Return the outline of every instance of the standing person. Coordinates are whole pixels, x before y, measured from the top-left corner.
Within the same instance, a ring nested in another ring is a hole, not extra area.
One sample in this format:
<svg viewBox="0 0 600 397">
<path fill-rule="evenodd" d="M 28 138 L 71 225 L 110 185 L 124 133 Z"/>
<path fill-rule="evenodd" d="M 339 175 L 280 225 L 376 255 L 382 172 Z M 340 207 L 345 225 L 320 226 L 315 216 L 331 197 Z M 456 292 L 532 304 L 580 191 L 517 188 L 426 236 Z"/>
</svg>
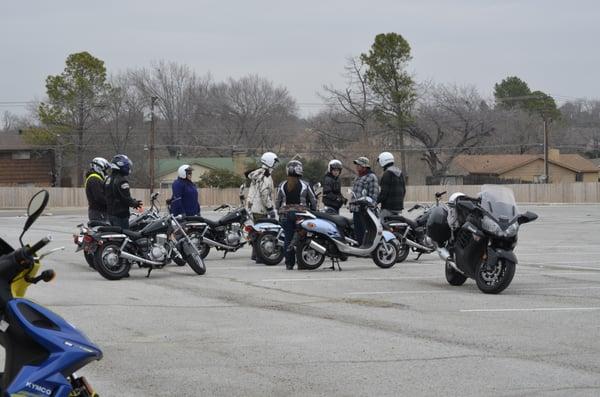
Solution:
<svg viewBox="0 0 600 397">
<path fill-rule="evenodd" d="M 285 236 L 284 246 L 286 270 L 292 270 L 295 264 L 295 253 L 294 248 L 291 244 L 295 231 L 295 225 L 296 211 L 302 211 L 308 208 L 316 211 L 317 203 L 315 195 L 308 183 L 300 179 L 303 174 L 303 167 L 301 161 L 293 160 L 287 164 L 286 168 L 287 180 L 281 183 L 278 188 L 276 203 L 276 207 L 281 217 L 281 222 Z"/>
<path fill-rule="evenodd" d="M 276 154 L 272 152 L 265 152 L 260 158 L 261 167 L 249 173 L 247 176 L 250 180 L 250 185 L 246 205 L 254 220 L 255 221 L 262 218 L 276 218 L 277 214 L 274 208 L 274 202 L 273 198 L 274 186 L 273 180 L 271 175 L 279 160 Z M 255 248 L 253 245 L 251 259 L 256 261 L 256 263 L 260 263 L 255 254 Z"/>
<path fill-rule="evenodd" d="M 355 200 L 365 196 L 370 197 L 376 204 L 379 193 L 379 187 L 378 178 L 371 169 L 369 159 L 366 157 L 360 157 L 352 162 L 356 165 L 357 176 L 352 186 L 353 198 L 351 199 Z M 361 218 L 358 205 L 351 203 L 350 206 L 350 210 L 353 214 L 354 231 L 356 240 L 362 245 L 365 232 L 365 227 L 364 222 Z"/>
<path fill-rule="evenodd" d="M 383 168 L 384 172 L 380 180 L 381 191 L 378 198 L 377 202 L 381 204 L 381 210 L 380 217 L 382 220 L 387 217 L 394 215 L 398 215 L 402 212 L 406 190 L 404 177 L 401 170 L 394 164 L 394 156 L 388 152 L 382 152 L 377 159 L 379 165 Z"/>
<path fill-rule="evenodd" d="M 86 175 L 84 186 L 88 203 L 88 215 L 89 221 L 95 220 L 100 221 L 107 221 L 107 206 L 104 189 L 104 181 L 107 176 L 108 169 L 110 168 L 110 163 L 105 159 L 101 157 L 95 157 L 90 163 L 90 168 Z"/>
<path fill-rule="evenodd" d="M 111 225 L 120 227 L 124 229 L 129 229 L 129 221 L 130 213 L 129 208 L 141 208 L 142 202 L 131 197 L 130 186 L 127 177 L 130 174 L 133 164 L 126 155 L 120 154 L 113 157 L 111 164 L 112 171 L 110 176 L 106 180 L 104 185 L 106 197 L 108 218 Z"/>
<path fill-rule="evenodd" d="M 327 172 L 323 180 L 323 196 L 324 212 L 327 212 L 335 214 L 339 214 L 340 209 L 348 200 L 341 194 L 341 182 L 339 178 L 342 171 L 342 162 L 333 158 L 328 164 Z"/>
<path fill-rule="evenodd" d="M 198 197 L 198 190 L 192 179 L 192 173 L 193 169 L 189 165 L 185 164 L 178 168 L 178 178 L 173 182 L 172 187 L 171 209 L 171 213 L 176 216 L 182 214 L 188 216 L 200 215 L 200 207 Z"/>
</svg>

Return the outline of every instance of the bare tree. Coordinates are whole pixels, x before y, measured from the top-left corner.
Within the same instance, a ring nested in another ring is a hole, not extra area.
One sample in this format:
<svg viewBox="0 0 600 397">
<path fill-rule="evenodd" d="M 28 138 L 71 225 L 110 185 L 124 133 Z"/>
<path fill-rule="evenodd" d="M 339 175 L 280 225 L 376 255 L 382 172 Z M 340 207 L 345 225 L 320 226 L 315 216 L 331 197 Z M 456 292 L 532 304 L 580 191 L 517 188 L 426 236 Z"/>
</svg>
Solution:
<svg viewBox="0 0 600 397">
<path fill-rule="evenodd" d="M 485 103 L 473 87 L 462 87 L 438 85 L 430 88 L 426 92 L 416 104 L 413 123 L 405 127 L 408 134 L 423 145 L 423 159 L 428 166 L 433 176 L 440 176 L 444 175 L 453 159 L 458 155 L 478 146 L 482 141 L 494 132 L 496 119 L 493 111 Z"/>
<path fill-rule="evenodd" d="M 140 69 L 129 72 L 133 83 L 139 91 L 141 96 L 150 104 L 150 97 L 158 97 L 156 104 L 160 118 L 163 122 L 160 126 L 161 131 L 160 137 L 170 156 L 175 156 L 189 143 L 184 140 L 194 133 L 194 120 L 198 113 L 198 106 L 203 102 L 202 97 L 206 95 L 207 90 L 210 80 L 210 75 L 200 79 L 188 66 L 170 62 L 161 61 L 152 65 L 150 69 Z"/>
<path fill-rule="evenodd" d="M 294 117 L 296 112 L 296 105 L 294 100 L 289 94 L 286 88 L 274 86 L 272 82 L 256 75 L 250 75 L 237 80 L 230 78 L 227 82 L 216 84 L 211 89 L 210 104 L 211 114 L 221 132 L 219 141 L 220 145 L 231 145 L 241 147 L 263 148 L 273 146 L 281 137 L 281 124 Z"/>
</svg>

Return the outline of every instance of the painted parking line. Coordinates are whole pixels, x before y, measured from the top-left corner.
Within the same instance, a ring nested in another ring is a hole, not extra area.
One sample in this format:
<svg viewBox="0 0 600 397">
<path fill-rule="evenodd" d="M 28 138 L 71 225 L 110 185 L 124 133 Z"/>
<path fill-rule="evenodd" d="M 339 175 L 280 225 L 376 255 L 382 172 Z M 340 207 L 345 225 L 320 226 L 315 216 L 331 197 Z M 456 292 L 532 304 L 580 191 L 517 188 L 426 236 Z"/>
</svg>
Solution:
<svg viewBox="0 0 600 397">
<path fill-rule="evenodd" d="M 282 278 L 264 279 L 260 282 L 290 282 L 323 281 L 362 281 L 387 280 L 422 279 L 436 279 L 440 276 L 402 276 L 400 277 L 338 277 L 308 278 Z"/>
<path fill-rule="evenodd" d="M 351 292 L 345 294 L 347 295 L 381 295 L 404 294 L 426 294 L 455 293 L 455 289 L 451 290 L 409 290 L 387 291 L 359 292 Z M 569 290 L 593 290 L 600 289 L 600 286 L 575 286 L 571 287 L 554 287 L 538 288 L 518 289 L 514 289 L 510 292 L 517 293 L 523 293 L 535 291 Z"/>
<path fill-rule="evenodd" d="M 468 313 L 479 312 L 519 312 L 552 311 L 593 311 L 600 310 L 600 307 L 556 307 L 554 308 L 510 308 L 488 309 L 463 309 L 458 312 Z"/>
</svg>

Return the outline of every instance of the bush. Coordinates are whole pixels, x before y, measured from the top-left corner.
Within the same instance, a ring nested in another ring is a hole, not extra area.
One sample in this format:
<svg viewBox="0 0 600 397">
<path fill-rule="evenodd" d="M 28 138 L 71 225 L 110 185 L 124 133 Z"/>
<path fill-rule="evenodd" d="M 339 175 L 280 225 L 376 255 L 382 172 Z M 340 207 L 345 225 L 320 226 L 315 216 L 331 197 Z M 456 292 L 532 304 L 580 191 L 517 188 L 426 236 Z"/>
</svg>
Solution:
<svg viewBox="0 0 600 397">
<path fill-rule="evenodd" d="M 244 183 L 244 178 L 230 171 L 223 169 L 215 169 L 217 170 L 212 170 L 202 175 L 198 184 L 201 187 L 228 188 L 237 187 Z"/>
</svg>

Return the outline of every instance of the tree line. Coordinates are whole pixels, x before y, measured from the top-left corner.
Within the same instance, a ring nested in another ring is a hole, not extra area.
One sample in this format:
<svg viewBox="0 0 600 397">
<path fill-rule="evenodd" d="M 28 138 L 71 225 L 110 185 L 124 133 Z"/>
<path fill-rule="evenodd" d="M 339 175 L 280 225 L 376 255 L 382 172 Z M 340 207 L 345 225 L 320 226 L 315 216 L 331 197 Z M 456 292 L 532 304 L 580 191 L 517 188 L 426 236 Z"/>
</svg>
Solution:
<svg viewBox="0 0 600 397">
<path fill-rule="evenodd" d="M 209 73 L 201 75 L 186 65 L 164 61 L 110 75 L 103 61 L 84 51 L 67 56 L 63 72 L 46 78 L 46 98 L 35 106 L 26 118 L 4 112 L 1 131 L 20 130 L 27 141 L 55 151 L 57 180 L 80 184 L 89 158 L 99 156 L 110 158 L 117 153 L 126 153 L 132 158 L 136 169 L 147 169 L 151 115 L 155 121 L 157 157 L 230 157 L 234 152 L 245 151 L 250 158 L 268 150 L 277 152 L 282 157 L 302 156 L 306 160 L 340 159 L 352 171 L 351 159 L 367 154 L 373 161 L 381 150 L 388 150 L 398 155 L 397 162 L 409 177 L 417 168 L 425 168 L 428 175 L 441 176 L 446 174 L 453 159 L 461 153 L 540 153 L 544 125 L 550 129 L 551 144 L 567 151 L 587 152 L 591 156 L 600 156 L 600 100 L 571 100 L 558 107 L 553 97 L 539 90 L 533 90 L 519 77 L 509 76 L 494 85 L 494 98 L 484 98 L 475 87 L 419 81 L 407 71 L 411 60 L 411 46 L 399 33 L 378 34 L 368 51 L 346 60 L 344 86 L 324 85 L 320 93 L 324 106 L 316 115 L 300 117 L 297 103 L 286 88 L 258 75 L 215 81 Z M 134 183 L 143 186 L 149 183 L 147 172 L 134 173 Z"/>
</svg>

